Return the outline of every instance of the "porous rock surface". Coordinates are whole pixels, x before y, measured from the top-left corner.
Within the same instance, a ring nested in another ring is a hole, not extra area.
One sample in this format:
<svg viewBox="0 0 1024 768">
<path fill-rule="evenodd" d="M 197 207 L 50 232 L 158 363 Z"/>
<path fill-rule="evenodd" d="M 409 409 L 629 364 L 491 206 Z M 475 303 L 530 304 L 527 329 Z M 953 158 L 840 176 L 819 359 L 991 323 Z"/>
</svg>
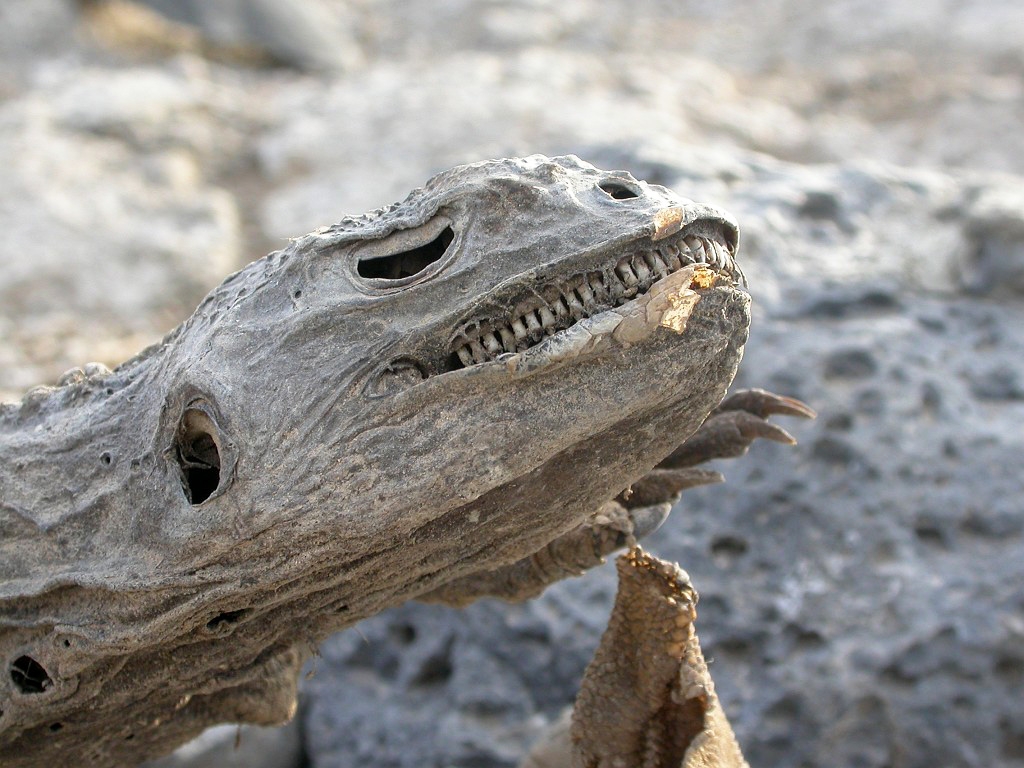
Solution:
<svg viewBox="0 0 1024 768">
<path fill-rule="evenodd" d="M 80 22 L 82 5 L 68 0 L 7 0 L 0 11 L 0 396 L 7 400 L 90 359 L 116 364 L 175 325 L 225 273 L 301 232 L 391 201 L 442 167 L 492 156 L 569 151 L 729 209 L 742 224 L 741 258 L 756 303 L 753 329 L 737 386 L 762 386 L 806 400 L 821 413 L 817 423 L 792 425 L 797 449 L 758 444 L 745 459 L 723 465 L 726 485 L 691 491 L 646 548 L 685 567 L 701 594 L 697 625 L 725 709 L 752 766 L 1024 766 L 1024 509 L 1020 498 L 1024 394 L 1024 189 L 1022 8 L 1011 0 L 878 4 L 613 2 L 337 2 L 350 26 L 340 73 L 248 68 L 183 52 L 107 47 Z M 511 766 L 571 700 L 611 608 L 615 574 L 608 568 L 557 586 L 531 604 L 512 606 L 486 601 L 462 611 L 412 604 L 372 619 L 326 642 L 306 682 L 298 727 L 311 766 Z M 309 3 L 309 19 L 332 4 Z"/>
</svg>

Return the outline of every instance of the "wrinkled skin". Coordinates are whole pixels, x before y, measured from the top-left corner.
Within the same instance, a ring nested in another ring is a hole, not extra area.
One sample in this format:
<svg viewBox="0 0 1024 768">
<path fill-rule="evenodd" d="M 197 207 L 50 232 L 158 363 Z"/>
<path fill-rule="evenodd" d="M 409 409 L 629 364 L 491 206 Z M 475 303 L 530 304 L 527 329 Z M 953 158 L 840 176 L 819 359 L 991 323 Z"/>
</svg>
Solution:
<svg viewBox="0 0 1024 768">
<path fill-rule="evenodd" d="M 435 178 L 400 204 L 307 235 L 229 278 L 166 340 L 111 372 L 98 366 L 71 373 L 60 388 L 35 390 L 0 415 L 0 763 L 44 766 L 60 756 L 78 755 L 86 765 L 123 765 L 167 751 L 218 721 L 279 723 L 293 715 L 297 670 L 318 639 L 383 609 L 418 596 L 457 604 L 466 601 L 465 580 L 499 573 L 509 598 L 533 594 L 535 587 L 519 589 L 522 564 L 589 530 L 601 541 L 591 560 L 656 524 L 687 481 L 648 474 L 704 422 L 726 394 L 747 336 L 749 301 L 729 257 L 710 270 L 681 270 L 653 284 L 647 294 L 584 320 L 542 342 L 478 362 L 461 347 L 481 327 L 493 329 L 552 298 L 548 287 L 588 272 L 608 274 L 620 258 L 671 243 L 714 242 L 719 254 L 736 250 L 736 228 L 725 215 L 619 173 L 606 173 L 576 159 L 535 157 L 459 167 Z M 547 582 L 577 569 L 555 557 Z M 629 502 L 634 483 L 645 503 Z"/>
</svg>

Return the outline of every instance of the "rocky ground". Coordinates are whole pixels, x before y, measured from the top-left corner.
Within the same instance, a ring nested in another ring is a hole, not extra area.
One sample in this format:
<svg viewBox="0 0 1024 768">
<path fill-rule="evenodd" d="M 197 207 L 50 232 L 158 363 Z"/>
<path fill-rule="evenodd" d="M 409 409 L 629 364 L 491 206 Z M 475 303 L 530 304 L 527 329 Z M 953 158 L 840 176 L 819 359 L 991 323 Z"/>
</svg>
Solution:
<svg viewBox="0 0 1024 768">
<path fill-rule="evenodd" d="M 4 0 L 0 19 L 0 400 L 92 359 L 115 364 L 170 329 L 230 270 L 319 225 L 390 202 L 445 166 L 499 155 L 574 152 L 602 167 L 621 168 L 734 212 L 743 230 L 741 254 L 757 309 L 739 383 L 801 397 L 821 413 L 817 423 L 792 425 L 798 448 L 757 445 L 745 459 L 724 465 L 726 485 L 689 492 L 648 549 L 685 566 L 702 594 L 698 626 L 721 697 L 754 766 L 1024 766 L 1024 522 L 1022 488 L 1024 389 L 1024 7 L 1015 2 L 826 3 L 533 1 L 303 0 L 281 9 L 263 0 L 206 3 Z M 384 766 L 514 766 L 525 749 L 571 699 L 610 609 L 615 574 L 607 567 L 517 607 L 485 601 L 461 612 L 409 604 L 328 640 L 305 688 L 299 722 L 282 733 L 243 732 L 239 765 Z M 235 731 L 226 728 L 207 741 L 230 752 Z M 204 748 L 195 745 L 174 764 L 196 765 Z"/>
</svg>

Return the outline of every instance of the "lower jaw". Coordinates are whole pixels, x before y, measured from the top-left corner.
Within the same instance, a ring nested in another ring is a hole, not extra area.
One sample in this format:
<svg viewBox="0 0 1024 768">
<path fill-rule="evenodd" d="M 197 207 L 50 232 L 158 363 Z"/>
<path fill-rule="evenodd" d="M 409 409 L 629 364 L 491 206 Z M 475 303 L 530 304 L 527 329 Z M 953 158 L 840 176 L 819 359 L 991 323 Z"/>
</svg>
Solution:
<svg viewBox="0 0 1024 768">
<path fill-rule="evenodd" d="M 444 493 L 452 505 L 443 511 L 462 506 L 511 483 L 534 505 L 533 480 L 521 486 L 517 478 L 533 477 L 545 489 L 563 472 L 562 478 L 599 466 L 615 472 L 619 482 L 647 469 L 674 449 L 723 398 L 739 363 L 749 324 L 749 295 L 724 281 L 710 288 L 675 286 L 671 296 L 698 295 L 684 324 L 671 328 L 658 303 L 618 308 L 597 314 L 577 331 L 519 354 L 432 377 L 383 403 L 377 420 L 411 435 L 430 430 L 436 439 L 421 445 L 425 469 L 411 474 L 443 478 Z M 397 505 L 406 505 L 419 498 L 396 473 L 393 490 Z M 422 499 L 437 499 L 439 486 L 429 485 Z M 446 446 L 443 459 L 433 459 L 435 441 Z M 381 440 L 393 443 L 395 431 L 388 429 Z M 652 322 L 645 322 L 650 309 Z"/>
<path fill-rule="evenodd" d="M 503 529 L 518 531 L 517 537 L 499 536 L 492 558 L 511 562 L 521 556 L 524 529 L 536 538 L 535 549 L 586 520 L 598 507 L 651 470 L 699 427 L 709 412 L 718 405 L 732 381 L 741 350 L 736 346 L 692 366 L 700 371 L 699 379 L 683 374 L 680 381 L 654 395 L 630 390 L 628 407 L 620 409 L 603 408 L 603 419 L 589 424 L 587 431 L 568 440 L 568 430 L 559 433 L 567 439 L 538 463 L 471 498 L 449 512 L 454 525 L 469 516 Z M 568 377 L 574 387 L 590 388 L 585 382 Z M 595 402 L 609 403 L 607 398 L 595 398 Z"/>
</svg>

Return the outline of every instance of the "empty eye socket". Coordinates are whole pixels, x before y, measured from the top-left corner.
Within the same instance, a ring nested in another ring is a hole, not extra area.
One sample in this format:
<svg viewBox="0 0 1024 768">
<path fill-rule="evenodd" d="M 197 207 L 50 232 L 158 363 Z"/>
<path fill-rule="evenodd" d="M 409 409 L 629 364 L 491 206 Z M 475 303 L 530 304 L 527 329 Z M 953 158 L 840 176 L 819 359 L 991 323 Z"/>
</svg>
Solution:
<svg viewBox="0 0 1024 768">
<path fill-rule="evenodd" d="M 619 200 L 625 200 L 640 197 L 636 191 L 621 183 L 612 181 L 607 181 L 599 184 L 600 189 L 614 199 Z"/>
<path fill-rule="evenodd" d="M 415 276 L 443 257 L 454 239 L 454 232 L 451 226 L 447 225 L 434 237 L 426 242 L 407 249 L 389 253 L 366 255 L 357 259 L 357 273 L 363 278 L 390 280 L 401 280 Z"/>
<path fill-rule="evenodd" d="M 44 667 L 33 658 L 27 655 L 23 655 L 14 660 L 10 667 L 9 673 L 13 682 L 22 693 L 31 694 L 44 692 L 52 686 L 53 682 Z"/>
<path fill-rule="evenodd" d="M 196 408 L 189 408 L 184 413 L 176 437 L 176 457 L 180 467 L 183 490 L 191 504 L 197 505 L 208 499 L 219 488 L 221 467 L 220 449 L 216 437 L 216 426 L 208 414 Z"/>
</svg>

